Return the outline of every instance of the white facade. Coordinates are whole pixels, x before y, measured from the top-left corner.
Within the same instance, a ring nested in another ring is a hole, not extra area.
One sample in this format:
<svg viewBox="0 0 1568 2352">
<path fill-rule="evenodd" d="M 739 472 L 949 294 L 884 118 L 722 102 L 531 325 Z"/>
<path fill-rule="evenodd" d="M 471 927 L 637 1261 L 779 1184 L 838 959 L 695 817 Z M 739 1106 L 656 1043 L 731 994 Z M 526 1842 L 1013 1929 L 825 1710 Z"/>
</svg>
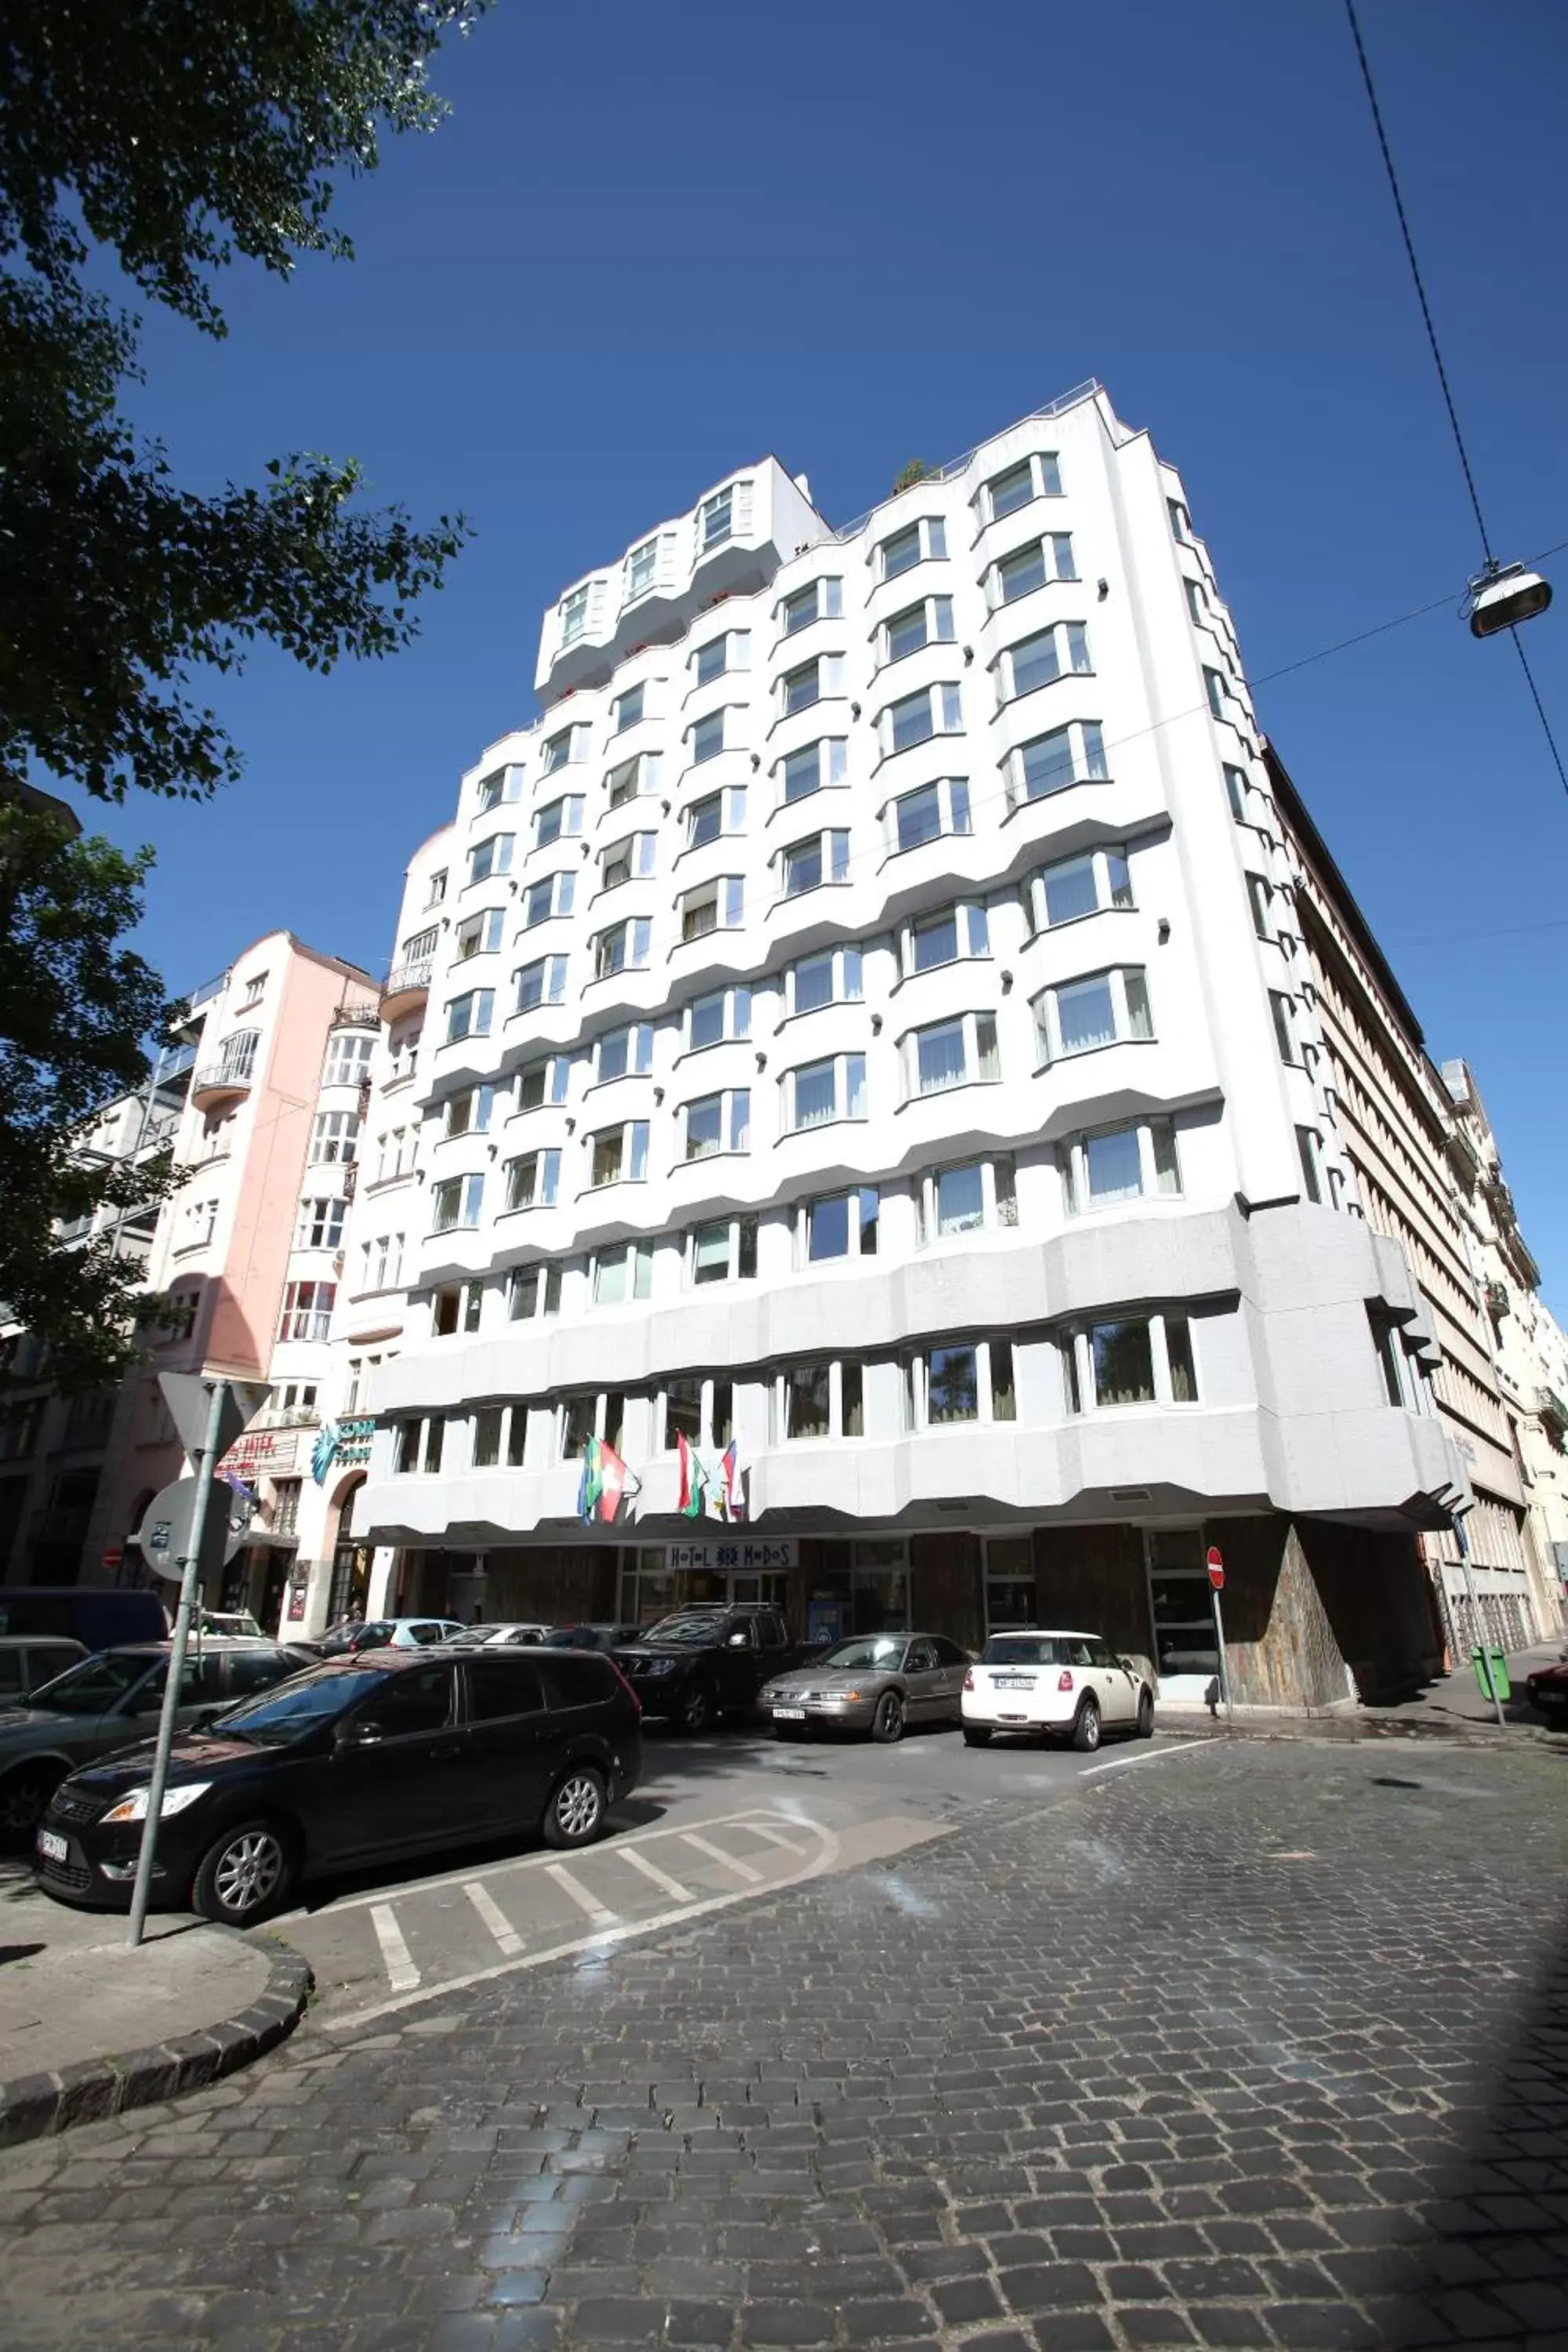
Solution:
<svg viewBox="0 0 1568 2352">
<path fill-rule="evenodd" d="M 405 1224 L 407 1328 L 369 1386 L 381 1426 L 354 1528 L 382 1545 L 508 1547 L 589 1537 L 574 1513 L 583 1433 L 616 1442 L 640 1486 L 615 1541 L 677 1533 L 675 1431 L 689 1430 L 707 1460 L 733 1434 L 757 1531 L 1016 1531 L 1062 1522 L 1193 1528 L 1226 1514 L 1298 1513 L 1391 1533 L 1439 1525 L 1464 1479 L 1426 1391 L 1433 1335 L 1405 1261 L 1352 1207 L 1287 862 L 1231 623 L 1174 473 L 1093 387 L 1020 424 L 836 535 L 772 461 L 745 470 L 572 591 L 546 615 L 538 677 L 543 718 L 496 743 L 462 782 L 419 1069 L 416 1216 Z M 1381 1363 L 1390 1348 L 1405 1370 L 1394 1406 Z"/>
</svg>

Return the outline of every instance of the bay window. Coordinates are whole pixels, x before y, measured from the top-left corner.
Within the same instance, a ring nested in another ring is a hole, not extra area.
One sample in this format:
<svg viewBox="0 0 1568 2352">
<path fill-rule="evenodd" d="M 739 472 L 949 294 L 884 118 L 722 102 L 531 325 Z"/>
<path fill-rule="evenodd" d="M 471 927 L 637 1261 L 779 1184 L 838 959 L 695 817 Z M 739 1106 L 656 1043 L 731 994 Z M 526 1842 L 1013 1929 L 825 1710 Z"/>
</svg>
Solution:
<svg viewBox="0 0 1568 2352">
<path fill-rule="evenodd" d="M 594 941 L 595 977 L 601 979 L 614 976 L 624 970 L 646 968 L 648 962 L 652 921 L 647 918 L 635 918 L 611 927 L 596 935 Z"/>
<path fill-rule="evenodd" d="M 294 1244 L 296 1249 L 337 1249 L 341 1245 L 347 1203 L 340 1195 L 310 1197 L 301 1201 L 298 1213 Z"/>
<path fill-rule="evenodd" d="M 614 809 L 624 805 L 637 797 L 656 794 L 659 789 L 660 754 L 647 751 L 612 768 L 607 778 L 609 808 Z"/>
<path fill-rule="evenodd" d="M 324 1087 L 357 1087 L 368 1082 L 369 1066 L 375 1041 L 374 1036 L 363 1031 L 339 1031 L 330 1036 L 321 1083 Z"/>
<path fill-rule="evenodd" d="M 684 1107 L 684 1158 L 688 1161 L 714 1156 L 721 1152 L 743 1152 L 749 1149 L 750 1089 L 734 1087 L 698 1098 Z"/>
<path fill-rule="evenodd" d="M 667 1379 L 662 1396 L 662 1451 L 676 1453 L 678 1436 L 684 1436 L 689 1446 L 723 1450 L 734 1435 L 732 1381 L 727 1377 L 684 1374 Z"/>
<path fill-rule="evenodd" d="M 564 955 L 552 955 L 521 967 L 516 973 L 516 1013 L 522 1013 L 545 1005 L 556 1005 L 564 1001 L 567 959 Z"/>
<path fill-rule="evenodd" d="M 482 1209 L 484 1177 L 482 1173 L 475 1172 L 442 1180 L 431 1187 L 432 1232 L 439 1234 L 461 1228 L 472 1228 L 478 1225 Z"/>
<path fill-rule="evenodd" d="M 550 1105 L 559 1105 L 567 1099 L 570 1074 L 570 1060 L 565 1055 L 555 1055 L 523 1067 L 518 1075 L 516 1108 L 521 1112 Z"/>
<path fill-rule="evenodd" d="M 584 797 L 580 794 L 560 796 L 542 807 L 535 815 L 535 848 L 542 848 L 563 837 L 574 837 L 580 835 L 583 829 Z"/>
<path fill-rule="evenodd" d="M 731 631 L 712 638 L 696 649 L 689 659 L 695 687 L 701 687 L 727 672 L 746 669 L 750 664 L 750 632 Z"/>
<path fill-rule="evenodd" d="M 447 1286 L 436 1290 L 431 1299 L 431 1329 L 433 1336 L 445 1337 L 477 1331 L 480 1327 L 483 1308 L 484 1285 L 478 1281 L 464 1285 Z"/>
<path fill-rule="evenodd" d="M 795 634 L 820 618 L 839 618 L 842 614 L 842 580 L 836 577 L 824 577 L 795 591 L 784 598 L 776 608 L 782 634 L 786 636 Z"/>
<path fill-rule="evenodd" d="M 799 1132 L 843 1119 L 860 1119 L 866 1117 L 865 1055 L 859 1052 L 833 1055 L 785 1073 L 781 1082 L 784 1089 L 785 1132 Z"/>
<path fill-rule="evenodd" d="M 831 830 L 805 837 L 784 848 L 776 856 L 782 895 L 789 898 L 829 883 L 847 882 L 849 868 L 848 831 Z"/>
<path fill-rule="evenodd" d="M 1060 1148 L 1068 1209 L 1076 1214 L 1134 1199 L 1180 1195 L 1182 1184 L 1173 1123 L 1169 1118 L 1150 1118 L 1075 1135 Z"/>
<path fill-rule="evenodd" d="M 319 1342 L 328 1339 L 331 1318 L 335 1304 L 337 1286 L 334 1282 L 298 1281 L 286 1284 L 279 1328 L 279 1340 Z"/>
<path fill-rule="evenodd" d="M 680 916 L 680 940 L 690 941 L 721 928 L 732 929 L 740 927 L 743 920 L 743 879 L 740 876 L 721 877 L 682 894 L 679 902 Z"/>
<path fill-rule="evenodd" d="M 647 593 L 657 583 L 658 564 L 659 541 L 657 534 L 633 549 L 626 559 L 624 601 L 628 604 Z"/>
<path fill-rule="evenodd" d="M 489 989 L 468 992 L 450 1002 L 447 1007 L 447 1020 L 445 1042 L 449 1045 L 471 1037 L 481 1037 L 489 1035 L 493 1013 L 494 992 Z"/>
<path fill-rule="evenodd" d="M 756 1277 L 758 1218 L 752 1214 L 710 1222 L 693 1228 L 688 1237 L 689 1279 L 693 1286 Z"/>
<path fill-rule="evenodd" d="M 583 633 L 586 623 L 591 585 L 585 584 L 566 595 L 561 602 L 561 642 L 563 646 L 570 645 Z"/>
<path fill-rule="evenodd" d="M 687 1050 L 697 1052 L 721 1042 L 749 1038 L 751 1031 L 751 989 L 746 985 L 740 985 L 710 992 L 692 1000 L 688 1013 Z"/>
<path fill-rule="evenodd" d="M 607 892 L 620 887 L 634 878 L 645 877 L 655 870 L 657 836 L 651 830 L 629 835 L 606 846 L 601 854 L 601 889 Z"/>
<path fill-rule="evenodd" d="M 708 794 L 689 805 L 686 812 L 687 847 L 693 849 L 704 847 L 725 834 L 739 834 L 744 831 L 746 810 L 746 792 L 744 786 L 733 786 Z"/>
<path fill-rule="evenodd" d="M 561 1307 L 563 1273 L 559 1263 L 541 1261 L 513 1269 L 509 1281 L 508 1306 L 510 1319 L 539 1319 L 559 1314 Z"/>
<path fill-rule="evenodd" d="M 449 1137 L 489 1131 L 496 1090 L 489 1085 L 465 1089 L 448 1097 L 444 1108 L 443 1133 Z M 400 1149 L 395 1165 L 384 1172 L 402 1173 Z"/>
<path fill-rule="evenodd" d="M 441 1468 L 447 1417 L 441 1413 L 405 1420 L 396 1423 L 395 1466 L 397 1475 L 423 1474 L 435 1475 Z"/>
<path fill-rule="evenodd" d="M 1076 581 L 1077 573 L 1071 536 L 1065 533 L 1048 534 L 1002 558 L 988 569 L 985 578 L 986 599 L 992 611 L 1011 603 L 1050 583 Z"/>
<path fill-rule="evenodd" d="M 879 713 L 876 723 L 879 748 L 884 758 L 894 755 L 938 735 L 958 733 L 963 728 L 961 688 L 955 683 L 939 683 L 890 704 Z"/>
<path fill-rule="evenodd" d="M 916 1432 L 953 1425 L 1011 1423 L 1017 1419 L 1012 1340 L 1005 1336 L 976 1339 L 961 1339 L 932 1344 L 906 1355 L 902 1363 L 906 1424 Z"/>
<path fill-rule="evenodd" d="M 645 1300 L 652 1295 L 653 1244 L 648 1240 L 635 1240 L 596 1252 L 592 1262 L 591 1294 L 595 1305 L 619 1304 L 633 1300 Z"/>
<path fill-rule="evenodd" d="M 825 654 L 786 673 L 778 682 L 778 702 L 780 716 L 788 716 L 825 699 L 842 696 L 844 656 L 839 654 Z"/>
<path fill-rule="evenodd" d="M 700 719 L 689 731 L 690 763 L 700 764 L 719 755 L 726 747 L 726 708 L 721 708 Z"/>
<path fill-rule="evenodd" d="M 988 1228 L 1016 1228 L 1018 1223 L 1015 1161 L 1011 1153 L 926 1170 L 915 1182 L 917 1244 L 923 1247 L 931 1242 Z"/>
<path fill-rule="evenodd" d="M 595 1189 L 625 1181 L 646 1181 L 648 1129 L 647 1121 L 637 1120 L 596 1132 L 591 1138 L 590 1185 Z"/>
<path fill-rule="evenodd" d="M 623 1456 L 626 1449 L 626 1393 L 619 1391 L 589 1391 L 563 1396 L 556 1408 L 557 1457 L 563 1462 L 577 1462 L 588 1440 L 597 1438 Z"/>
<path fill-rule="evenodd" d="M 847 739 L 823 738 L 799 748 L 786 755 L 774 770 L 782 778 L 782 804 L 786 805 L 810 795 L 826 787 L 842 782 L 847 770 Z"/>
<path fill-rule="evenodd" d="M 986 908 L 979 903 L 960 901 L 916 917 L 903 927 L 900 935 L 901 966 L 906 977 L 966 958 L 983 958 L 990 955 Z"/>
<path fill-rule="evenodd" d="M 470 1466 L 475 1469 L 496 1467 L 500 1464 L 506 1408 L 501 1406 L 479 1408 L 474 1416 Z"/>
<path fill-rule="evenodd" d="M 786 1443 L 834 1437 L 858 1437 L 864 1435 L 863 1366 L 858 1358 L 791 1365 L 773 1378 L 771 1399 L 773 1425 L 776 1442 Z"/>
<path fill-rule="evenodd" d="M 523 895 L 521 912 L 523 929 L 533 928 L 551 919 L 569 916 L 573 910 L 575 876 L 568 870 L 544 877 L 530 885 Z"/>
<path fill-rule="evenodd" d="M 1042 497 L 1057 497 L 1062 494 L 1058 459 L 1056 452 L 1036 452 L 984 482 L 973 501 L 978 523 L 983 525 L 999 520 Z"/>
<path fill-rule="evenodd" d="M 875 1186 L 857 1186 L 847 1191 L 816 1198 L 797 1211 L 797 1237 L 802 1263 L 808 1264 L 877 1254 L 879 1224 L 879 1192 Z"/>
<path fill-rule="evenodd" d="M 1070 1412 L 1079 1413 L 1140 1404 L 1174 1405 L 1196 1402 L 1198 1394 L 1189 1319 L 1180 1310 L 1089 1321 L 1068 1328 L 1060 1336 L 1066 1392 Z"/>
<path fill-rule="evenodd" d="M 1127 856 L 1122 847 L 1107 847 L 1054 862 L 1026 877 L 1022 889 L 1023 905 L 1031 932 L 1047 929 L 1108 909 L 1130 909 L 1134 904 Z"/>
<path fill-rule="evenodd" d="M 987 1013 L 972 1013 L 909 1032 L 900 1042 L 904 1063 L 907 1098 L 915 1098 L 973 1083 L 993 1083 L 1001 1078 L 994 1015 Z"/>
<path fill-rule="evenodd" d="M 882 581 L 898 576 L 924 560 L 943 560 L 947 553 L 944 520 L 937 515 L 913 522 L 882 541 L 876 552 L 879 576 Z"/>
<path fill-rule="evenodd" d="M 361 1121 L 357 1113 L 345 1111 L 327 1111 L 316 1113 L 312 1125 L 309 1157 L 310 1164 L 350 1164 L 355 1160 Z"/>
<path fill-rule="evenodd" d="M 704 552 L 729 541 L 736 523 L 735 502 L 736 485 L 731 484 L 704 499 L 698 509 L 698 544 L 700 551 Z"/>
<path fill-rule="evenodd" d="M 952 598 L 936 595 L 904 609 L 883 624 L 879 634 L 879 662 L 884 666 L 902 659 L 931 644 L 954 642 Z"/>
<path fill-rule="evenodd" d="M 591 729 L 584 721 L 563 729 L 545 740 L 542 773 L 547 777 L 556 773 L 568 765 L 586 761 Z"/>
<path fill-rule="evenodd" d="M 888 804 L 886 814 L 889 854 L 902 854 L 944 835 L 968 835 L 972 829 L 969 785 L 963 778 L 945 778 L 898 797 Z"/>
<path fill-rule="evenodd" d="M 646 687 L 640 683 L 625 690 L 613 700 L 611 707 L 612 732 L 619 734 L 643 719 L 646 705 Z M 649 542 L 650 550 L 655 543 Z"/>
<path fill-rule="evenodd" d="M 503 876 L 510 872 L 516 838 L 512 834 L 496 834 L 488 836 L 470 850 L 468 856 L 468 880 L 471 886 L 495 876 Z"/>
<path fill-rule="evenodd" d="M 522 798 L 525 772 L 521 764 L 507 764 L 490 772 L 480 779 L 476 794 L 479 813 L 487 813 L 504 803 L 515 803 Z"/>
<path fill-rule="evenodd" d="M 805 958 L 790 967 L 786 976 L 786 1000 L 791 1015 L 805 1013 L 834 1003 L 860 1001 L 862 994 L 862 956 L 859 947 L 852 945 L 823 951 Z"/>
<path fill-rule="evenodd" d="M 1091 668 L 1085 625 L 1075 622 L 1059 622 L 1005 649 L 993 666 L 998 708 L 1070 675 L 1089 675 Z"/>
<path fill-rule="evenodd" d="M 1033 740 L 1009 753 L 1004 764 L 1007 809 L 1010 814 L 1026 803 L 1065 791 L 1082 782 L 1109 780 L 1101 726 L 1096 721 L 1074 721 Z"/>
<path fill-rule="evenodd" d="M 1143 969 L 1140 967 L 1116 967 L 1047 989 L 1032 1001 L 1040 1066 L 1117 1042 L 1151 1040 L 1154 1034 Z"/>
<path fill-rule="evenodd" d="M 479 955 L 499 952 L 503 943 L 505 916 L 502 908 L 489 908 L 466 918 L 458 924 L 454 935 L 454 962 L 460 964 Z"/>
<path fill-rule="evenodd" d="M 602 1034 L 595 1049 L 595 1081 L 602 1085 L 629 1075 L 646 1075 L 652 1069 L 653 1029 L 650 1024 L 635 1024 Z"/>
<path fill-rule="evenodd" d="M 558 1197 L 561 1152 L 558 1147 L 530 1151 L 509 1160 L 505 1166 L 506 1187 L 504 1208 L 508 1212 L 555 1205 Z"/>
</svg>

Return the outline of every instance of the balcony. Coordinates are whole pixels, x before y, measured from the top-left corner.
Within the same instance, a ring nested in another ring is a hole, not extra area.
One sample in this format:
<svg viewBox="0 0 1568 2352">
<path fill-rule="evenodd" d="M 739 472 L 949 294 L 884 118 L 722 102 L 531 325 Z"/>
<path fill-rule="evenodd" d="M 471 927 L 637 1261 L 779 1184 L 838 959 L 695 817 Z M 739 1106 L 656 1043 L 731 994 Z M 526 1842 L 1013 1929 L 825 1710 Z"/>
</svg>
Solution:
<svg viewBox="0 0 1568 2352">
<path fill-rule="evenodd" d="M 191 1081 L 190 1099 L 195 1108 L 203 1113 L 245 1098 L 249 1093 L 253 1081 L 253 1065 L 216 1063 L 196 1069 Z"/>
<path fill-rule="evenodd" d="M 427 956 L 405 961 L 390 971 L 382 988 L 379 1007 L 379 1019 L 389 1024 L 423 1008 L 427 999 L 434 959 Z"/>
<path fill-rule="evenodd" d="M 377 1003 L 362 998 L 345 998 L 335 1010 L 329 1024 L 330 1031 L 352 1030 L 378 1031 L 383 1015 Z"/>
</svg>

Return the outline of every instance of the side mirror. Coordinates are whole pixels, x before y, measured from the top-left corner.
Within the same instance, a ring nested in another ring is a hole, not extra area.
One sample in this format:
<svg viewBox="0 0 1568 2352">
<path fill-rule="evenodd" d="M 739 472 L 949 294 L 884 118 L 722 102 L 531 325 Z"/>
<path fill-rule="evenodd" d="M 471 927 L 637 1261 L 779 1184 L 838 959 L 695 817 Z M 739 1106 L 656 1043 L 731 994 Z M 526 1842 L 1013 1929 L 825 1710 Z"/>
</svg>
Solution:
<svg viewBox="0 0 1568 2352">
<path fill-rule="evenodd" d="M 743 1649 L 749 1646 L 748 1638 L 744 1631 L 738 1629 L 729 1635 L 727 1644 L 731 1648 Z"/>
<path fill-rule="evenodd" d="M 378 1744 L 383 1737 L 380 1727 L 373 1722 L 353 1717 L 339 1726 L 333 1745 L 339 1749 L 352 1749 Z"/>
</svg>

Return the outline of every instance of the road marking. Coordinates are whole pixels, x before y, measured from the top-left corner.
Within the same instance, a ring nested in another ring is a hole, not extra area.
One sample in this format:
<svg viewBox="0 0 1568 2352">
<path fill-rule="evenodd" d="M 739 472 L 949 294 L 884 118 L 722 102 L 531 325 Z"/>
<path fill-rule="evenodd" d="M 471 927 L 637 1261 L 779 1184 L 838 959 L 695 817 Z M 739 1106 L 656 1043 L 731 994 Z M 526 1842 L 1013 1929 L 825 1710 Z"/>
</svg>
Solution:
<svg viewBox="0 0 1568 2352">
<path fill-rule="evenodd" d="M 696 1899 L 689 1889 L 632 1846 L 626 1845 L 611 1851 L 679 1903 L 687 1903 Z"/>
<path fill-rule="evenodd" d="M 1084 1769 L 1079 1778 L 1088 1778 L 1108 1770 L 1169 1760 L 1174 1757 L 1218 1745 L 1216 1741 L 1201 1738 L 1177 1742 L 1167 1748 L 1145 1751 L 1140 1754 L 1112 1759 Z"/>
<path fill-rule="evenodd" d="M 807 1850 L 795 1842 L 759 1821 L 745 1823 L 752 1834 L 777 1847 L 786 1850 L 798 1855 Z"/>
<path fill-rule="evenodd" d="M 617 1923 L 618 1915 L 605 1906 L 561 1863 L 551 1863 L 546 1865 L 545 1874 L 551 1877 L 583 1912 L 599 1927 L 608 1927 Z"/>
<path fill-rule="evenodd" d="M 504 1954 L 514 1955 L 522 1950 L 522 1938 L 511 1927 L 486 1887 L 478 1881 L 465 1882 L 464 1891 L 482 1922 L 493 1937 L 498 1947 Z"/>
<path fill-rule="evenodd" d="M 420 1971 L 415 1964 L 391 1906 L 384 1903 L 371 1906 L 371 1917 L 382 1953 L 391 1990 L 395 1994 L 411 1990 L 420 1984 Z"/>
<path fill-rule="evenodd" d="M 753 1866 L 727 1853 L 721 1848 L 695 1832 L 685 1831 L 679 1833 L 684 1842 L 751 1883 L 761 1884 L 764 1874 Z M 749 1828 L 756 1829 L 756 1823 L 748 1823 Z"/>
</svg>

